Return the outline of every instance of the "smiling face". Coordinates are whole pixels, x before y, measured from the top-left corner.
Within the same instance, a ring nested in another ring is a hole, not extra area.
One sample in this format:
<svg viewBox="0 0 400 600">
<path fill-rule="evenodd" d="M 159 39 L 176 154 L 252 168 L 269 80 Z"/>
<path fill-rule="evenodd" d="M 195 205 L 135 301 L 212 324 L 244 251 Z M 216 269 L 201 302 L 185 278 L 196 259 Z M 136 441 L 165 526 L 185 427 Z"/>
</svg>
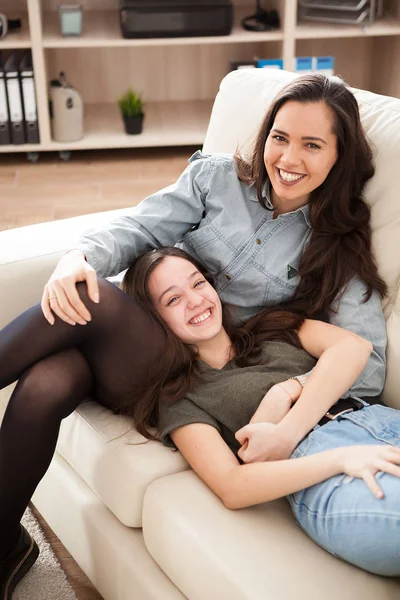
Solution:
<svg viewBox="0 0 400 600">
<path fill-rule="evenodd" d="M 302 103 L 295 101 L 288 101 L 278 110 L 271 130 L 266 141 L 264 152 L 264 162 L 272 187 L 272 202 L 278 214 L 295 210 L 307 203 L 311 192 L 321 185 L 328 175 L 337 160 L 337 137 L 334 131 L 334 117 L 332 111 L 324 102 Z"/>
<path fill-rule="evenodd" d="M 161 317 L 176 336 L 185 343 L 192 344 L 198 347 L 214 339 L 224 331 L 222 325 L 222 306 L 217 292 L 191 262 L 182 258 L 168 255 L 154 270 L 149 277 L 148 288 L 153 305 Z"/>
</svg>

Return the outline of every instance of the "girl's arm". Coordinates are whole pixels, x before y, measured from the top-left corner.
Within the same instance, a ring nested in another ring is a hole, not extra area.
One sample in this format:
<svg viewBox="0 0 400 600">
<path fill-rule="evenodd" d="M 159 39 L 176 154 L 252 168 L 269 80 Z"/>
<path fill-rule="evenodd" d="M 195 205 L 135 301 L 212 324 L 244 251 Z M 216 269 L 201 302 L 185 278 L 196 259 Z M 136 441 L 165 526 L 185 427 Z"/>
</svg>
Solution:
<svg viewBox="0 0 400 600">
<path fill-rule="evenodd" d="M 340 473 L 346 473 L 351 476 L 363 478 L 373 493 L 380 497 L 379 490 L 373 475 L 379 470 L 391 473 L 396 476 L 400 476 L 400 468 L 395 465 L 400 464 L 400 449 L 389 446 L 364 446 L 339 448 L 305 457 L 279 461 L 240 465 L 237 459 L 214 427 L 203 423 L 195 423 L 180 427 L 170 434 L 173 441 L 190 465 L 199 476 L 223 502 L 227 508 L 237 509 L 273 500 L 309 487 Z"/>
</svg>

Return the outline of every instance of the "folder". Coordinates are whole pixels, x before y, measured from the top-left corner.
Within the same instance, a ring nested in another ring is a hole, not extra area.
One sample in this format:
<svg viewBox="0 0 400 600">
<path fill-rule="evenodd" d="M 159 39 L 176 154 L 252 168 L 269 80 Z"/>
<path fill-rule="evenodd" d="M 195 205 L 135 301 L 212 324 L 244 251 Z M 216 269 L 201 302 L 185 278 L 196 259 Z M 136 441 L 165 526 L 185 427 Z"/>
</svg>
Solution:
<svg viewBox="0 0 400 600">
<path fill-rule="evenodd" d="M 4 145 L 11 144 L 11 141 L 9 127 L 9 115 L 7 99 L 6 87 L 4 70 L 1 53 L 0 55 L 0 145 Z"/>
<path fill-rule="evenodd" d="M 12 52 L 8 57 L 4 66 L 6 86 L 10 118 L 10 130 L 11 142 L 14 144 L 21 144 L 25 143 L 24 123 L 22 101 L 19 78 L 18 65 L 19 60 L 17 52 Z"/>
<path fill-rule="evenodd" d="M 257 62 L 257 66 L 258 68 L 279 69 L 283 69 L 283 59 L 259 59 Z"/>
<path fill-rule="evenodd" d="M 314 72 L 314 57 L 296 57 L 295 62 L 295 72 L 302 75 L 312 73 Z"/>
<path fill-rule="evenodd" d="M 36 98 L 34 76 L 31 51 L 27 51 L 23 56 L 19 65 L 19 73 L 21 86 L 25 127 L 25 135 L 27 143 L 35 144 L 40 142 L 39 135 Z"/>
</svg>

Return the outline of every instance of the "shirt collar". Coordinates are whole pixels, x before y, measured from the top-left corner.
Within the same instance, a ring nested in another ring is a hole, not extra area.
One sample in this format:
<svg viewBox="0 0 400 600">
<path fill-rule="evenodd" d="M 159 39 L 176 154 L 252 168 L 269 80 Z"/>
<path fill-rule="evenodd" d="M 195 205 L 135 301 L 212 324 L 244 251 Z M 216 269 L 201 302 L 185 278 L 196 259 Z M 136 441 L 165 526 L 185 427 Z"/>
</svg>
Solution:
<svg viewBox="0 0 400 600">
<path fill-rule="evenodd" d="M 310 217 L 310 212 L 309 205 L 307 204 L 295 210 L 284 214 L 294 214 L 300 212 L 303 214 L 304 219 L 306 223 L 310 228 L 312 227 Z M 270 191 L 270 183 L 269 179 L 266 179 L 263 190 L 263 195 L 266 201 L 266 206 L 272 211 L 273 207 L 270 197 L 271 196 Z M 250 200 L 258 202 L 257 192 L 254 186 L 254 193 L 250 195 Z"/>
</svg>

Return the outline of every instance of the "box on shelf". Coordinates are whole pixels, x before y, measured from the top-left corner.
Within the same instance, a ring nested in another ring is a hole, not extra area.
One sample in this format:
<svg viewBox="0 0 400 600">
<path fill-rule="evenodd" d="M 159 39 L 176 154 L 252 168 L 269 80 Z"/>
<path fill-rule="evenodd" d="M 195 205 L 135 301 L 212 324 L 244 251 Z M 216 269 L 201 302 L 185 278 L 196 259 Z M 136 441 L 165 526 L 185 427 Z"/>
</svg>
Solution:
<svg viewBox="0 0 400 600">
<path fill-rule="evenodd" d="M 296 57 L 295 62 L 295 72 L 302 75 L 315 72 L 322 73 L 328 76 L 334 75 L 334 56 L 311 57 L 307 56 L 308 57 Z"/>
<path fill-rule="evenodd" d="M 258 60 L 257 61 L 257 67 L 260 68 L 279 69 L 283 69 L 283 59 L 260 59 Z"/>
</svg>

